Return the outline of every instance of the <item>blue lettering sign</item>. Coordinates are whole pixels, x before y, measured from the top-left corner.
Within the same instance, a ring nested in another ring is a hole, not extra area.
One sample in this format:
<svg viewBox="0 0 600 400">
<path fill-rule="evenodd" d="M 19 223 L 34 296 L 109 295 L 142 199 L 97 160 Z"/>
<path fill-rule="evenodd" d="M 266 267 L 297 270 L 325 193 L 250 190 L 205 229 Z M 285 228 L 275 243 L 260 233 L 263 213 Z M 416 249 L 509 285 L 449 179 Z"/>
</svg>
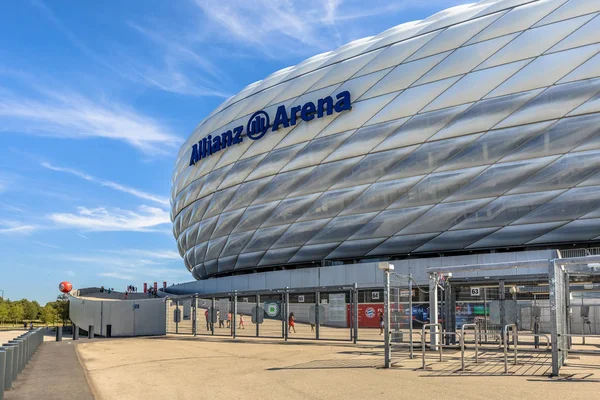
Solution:
<svg viewBox="0 0 600 400">
<path fill-rule="evenodd" d="M 252 140 L 258 140 L 265 136 L 269 129 L 276 131 L 281 127 L 286 128 L 293 127 L 301 120 L 306 122 L 326 116 L 351 110 L 351 96 L 349 91 L 342 91 L 335 96 L 335 104 L 332 95 L 317 100 L 316 104 L 311 102 L 291 107 L 289 114 L 284 105 L 280 105 L 276 111 L 272 126 L 269 115 L 263 110 L 255 112 L 249 119 L 246 126 L 246 136 Z M 209 156 L 243 141 L 244 126 L 239 126 L 219 134 L 210 134 L 192 146 L 189 166 L 195 165 L 199 161 Z"/>
</svg>

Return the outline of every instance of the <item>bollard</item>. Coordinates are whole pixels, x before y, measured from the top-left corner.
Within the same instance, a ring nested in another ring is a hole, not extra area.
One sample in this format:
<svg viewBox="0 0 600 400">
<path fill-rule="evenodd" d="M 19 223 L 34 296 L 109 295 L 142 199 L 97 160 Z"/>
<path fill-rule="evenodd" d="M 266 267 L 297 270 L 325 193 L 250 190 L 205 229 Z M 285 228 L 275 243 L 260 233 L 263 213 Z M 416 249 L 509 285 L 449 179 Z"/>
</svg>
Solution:
<svg viewBox="0 0 600 400">
<path fill-rule="evenodd" d="M 4 350 L 0 350 L 0 400 L 4 400 L 4 396 L 5 376 L 6 353 L 8 353 Z"/>
<path fill-rule="evenodd" d="M 4 374 L 4 390 L 11 389 L 12 385 L 13 376 L 12 372 L 14 348 L 11 346 L 2 346 L 0 349 L 6 351 L 6 360 Z"/>
<path fill-rule="evenodd" d="M 18 339 L 13 339 L 15 340 L 10 340 L 9 343 L 17 344 L 16 370 L 13 371 L 13 375 L 16 380 L 16 376 L 21 372 L 22 368 L 22 364 L 24 349 L 24 344 L 22 340 Z"/>
<path fill-rule="evenodd" d="M 62 341 L 62 326 L 57 326 L 56 329 L 56 341 L 58 342 Z"/>
<path fill-rule="evenodd" d="M 11 347 L 13 351 L 12 352 L 12 361 L 11 370 L 12 380 L 13 382 L 16 378 L 18 371 L 18 344 L 12 343 L 5 343 L 4 342 L 3 347 Z"/>
<path fill-rule="evenodd" d="M 79 338 L 79 327 L 77 325 L 73 325 L 73 340 L 78 340 Z"/>
<path fill-rule="evenodd" d="M 88 334 L 88 339 L 93 339 L 94 337 L 94 327 L 93 325 L 89 325 Z"/>
</svg>

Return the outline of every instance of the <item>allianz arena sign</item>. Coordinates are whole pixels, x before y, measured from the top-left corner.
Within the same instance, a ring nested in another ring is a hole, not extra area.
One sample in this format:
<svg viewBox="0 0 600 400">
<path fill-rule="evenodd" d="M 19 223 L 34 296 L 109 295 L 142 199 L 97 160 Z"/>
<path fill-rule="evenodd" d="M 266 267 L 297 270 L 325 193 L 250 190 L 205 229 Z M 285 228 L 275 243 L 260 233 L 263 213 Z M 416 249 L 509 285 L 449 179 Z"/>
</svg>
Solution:
<svg viewBox="0 0 600 400">
<path fill-rule="evenodd" d="M 272 124 L 269 115 L 263 110 L 258 111 L 251 115 L 245 127 L 245 133 L 250 140 L 258 140 L 265 136 L 269 129 L 276 131 L 281 127 L 286 128 L 296 125 L 300 120 L 308 122 L 314 119 L 351 109 L 351 96 L 349 91 L 342 91 L 335 96 L 335 103 L 332 95 L 317 100 L 316 104 L 311 102 L 292 107 L 288 110 L 282 105 L 278 107 Z M 218 135 L 208 135 L 192 146 L 192 150 L 189 165 L 194 165 L 199 161 L 228 147 L 241 143 L 243 140 L 244 126 L 241 125 Z"/>
</svg>

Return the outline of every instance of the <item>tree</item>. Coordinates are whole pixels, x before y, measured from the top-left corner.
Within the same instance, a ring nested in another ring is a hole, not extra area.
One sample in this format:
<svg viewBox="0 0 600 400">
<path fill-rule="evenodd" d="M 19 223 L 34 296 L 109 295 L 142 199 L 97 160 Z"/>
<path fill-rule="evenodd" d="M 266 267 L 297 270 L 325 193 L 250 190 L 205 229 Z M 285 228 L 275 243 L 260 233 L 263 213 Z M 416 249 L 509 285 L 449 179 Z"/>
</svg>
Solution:
<svg viewBox="0 0 600 400">
<path fill-rule="evenodd" d="M 41 309 L 41 318 L 44 323 L 49 324 L 54 324 L 56 321 L 58 316 L 57 313 L 56 309 L 50 304 L 52 303 L 49 303 Z"/>
<path fill-rule="evenodd" d="M 66 324 L 69 319 L 69 299 L 66 294 L 62 294 L 57 296 L 57 300 L 52 304 L 56 311 L 59 319 L 63 321 L 63 325 Z"/>
<path fill-rule="evenodd" d="M 14 321 L 15 323 L 23 320 L 24 314 L 24 309 L 22 304 L 18 302 L 14 302 L 10 304 L 9 313 L 9 320 Z"/>
<path fill-rule="evenodd" d="M 0 322 L 3 321 L 7 321 L 9 317 L 9 312 L 10 304 L 6 301 L 2 300 L 1 302 L 0 300 Z"/>
<path fill-rule="evenodd" d="M 40 304 L 35 301 L 31 302 L 25 299 L 20 301 L 23 306 L 24 310 L 24 319 L 29 320 L 36 320 L 41 309 Z"/>
</svg>

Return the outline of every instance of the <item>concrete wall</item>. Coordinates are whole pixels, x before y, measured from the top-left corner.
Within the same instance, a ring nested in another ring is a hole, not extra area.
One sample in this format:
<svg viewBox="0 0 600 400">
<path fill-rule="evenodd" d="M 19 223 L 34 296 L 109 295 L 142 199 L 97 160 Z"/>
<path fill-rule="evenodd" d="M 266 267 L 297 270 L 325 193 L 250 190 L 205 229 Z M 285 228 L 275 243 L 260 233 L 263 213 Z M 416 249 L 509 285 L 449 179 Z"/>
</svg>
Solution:
<svg viewBox="0 0 600 400">
<path fill-rule="evenodd" d="M 70 301 L 70 319 L 83 330 L 88 330 L 89 325 L 94 325 L 94 330 L 97 335 L 105 336 L 107 331 L 107 325 L 112 325 L 112 336 L 117 337 L 131 336 L 162 335 L 166 334 L 166 316 L 164 299 L 127 300 L 119 301 L 110 301 L 83 299 L 71 296 Z"/>
<path fill-rule="evenodd" d="M 235 290 L 239 291 L 310 287 L 351 285 L 357 283 L 360 288 L 379 287 L 383 285 L 383 274 L 378 270 L 377 263 L 366 263 L 350 264 L 281 271 L 274 271 L 196 281 L 167 287 L 166 292 L 170 294 L 178 295 L 198 293 L 203 294 L 230 292 Z M 447 257 L 437 257 L 417 259 L 397 260 L 391 261 L 395 266 L 396 273 L 401 274 L 412 273 L 415 280 L 420 284 L 427 285 L 428 281 L 427 269 L 431 267 L 446 266 L 475 265 L 516 261 L 524 261 L 548 259 L 556 257 L 556 250 L 531 251 L 481 254 Z M 547 273 L 547 268 L 528 269 L 517 268 L 509 270 L 485 271 L 475 271 L 456 273 L 455 277 L 499 276 L 520 275 Z"/>
</svg>

